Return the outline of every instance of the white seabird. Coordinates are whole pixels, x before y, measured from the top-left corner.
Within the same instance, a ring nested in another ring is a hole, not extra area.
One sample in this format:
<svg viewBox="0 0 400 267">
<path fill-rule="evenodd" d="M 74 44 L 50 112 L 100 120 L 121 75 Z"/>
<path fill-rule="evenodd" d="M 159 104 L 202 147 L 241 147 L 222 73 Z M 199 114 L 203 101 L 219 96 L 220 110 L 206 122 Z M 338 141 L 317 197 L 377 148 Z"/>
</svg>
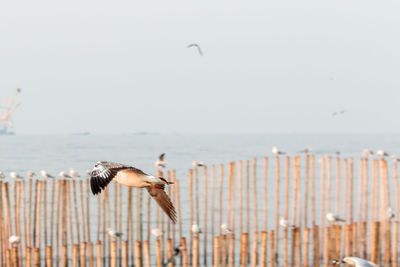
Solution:
<svg viewBox="0 0 400 267">
<path fill-rule="evenodd" d="M 378 150 L 376 153 L 377 156 L 385 157 L 390 155 L 386 152 L 382 150 Z"/>
<path fill-rule="evenodd" d="M 43 170 L 41 170 L 40 173 L 43 178 L 53 178 L 55 177 L 45 171 Z"/>
<path fill-rule="evenodd" d="M 345 263 L 351 266 L 360 267 L 378 267 L 378 265 L 372 262 L 356 257 L 345 257 L 344 259 L 340 260 L 335 260 L 334 259 L 333 264 L 338 264 Z"/>
<path fill-rule="evenodd" d="M 107 231 L 109 236 L 113 238 L 118 238 L 122 236 L 124 234 L 119 232 L 118 232 L 115 230 L 111 228 L 108 228 Z"/>
<path fill-rule="evenodd" d="M 334 214 L 329 212 L 329 213 L 326 214 L 326 217 L 329 222 L 345 222 L 345 220 Z"/>
<path fill-rule="evenodd" d="M 15 245 L 19 244 L 21 239 L 20 236 L 15 235 L 11 235 L 9 238 L 9 244 L 10 242 L 11 246 L 15 246 Z"/>
<path fill-rule="evenodd" d="M 204 162 L 194 161 L 193 160 L 192 165 L 195 167 L 201 167 L 205 165 Z"/>
<path fill-rule="evenodd" d="M 15 172 L 12 172 L 9 174 L 11 178 L 16 179 L 20 179 L 24 178 Z"/>
<path fill-rule="evenodd" d="M 373 155 L 374 154 L 373 150 L 368 149 L 364 149 L 362 152 L 362 156 L 365 157 L 369 157 Z"/>
<path fill-rule="evenodd" d="M 65 178 L 71 178 L 71 176 L 67 174 L 63 171 L 62 170 L 59 174 L 60 177 Z"/>
<path fill-rule="evenodd" d="M 281 217 L 279 223 L 283 228 L 293 228 L 296 226 L 291 224 L 290 224 L 288 220 L 283 217 Z"/>
<path fill-rule="evenodd" d="M 286 154 L 286 153 L 279 150 L 278 149 L 275 145 L 273 148 L 272 146 L 272 153 L 276 155 L 281 155 Z"/>
<path fill-rule="evenodd" d="M 163 237 L 163 233 L 159 228 L 155 228 L 151 230 L 151 233 L 157 238 L 161 237 L 162 235 Z"/>
<path fill-rule="evenodd" d="M 226 224 L 222 224 L 221 226 L 221 230 L 226 234 L 233 234 L 233 231 L 229 228 L 228 227 Z"/>
<path fill-rule="evenodd" d="M 27 174 L 28 178 L 32 178 L 37 175 L 35 174 L 37 173 L 30 171 L 28 171 Z"/>
<path fill-rule="evenodd" d="M 192 233 L 196 236 L 201 233 L 202 233 L 202 231 L 199 226 L 198 224 L 194 223 L 193 223 L 191 227 L 191 229 Z"/>
<path fill-rule="evenodd" d="M 387 219 L 390 220 L 395 218 L 395 214 L 391 207 L 390 206 L 387 210 L 386 215 L 387 215 Z"/>
<path fill-rule="evenodd" d="M 394 155 L 392 155 L 391 158 L 392 161 L 395 162 L 400 162 L 400 158 L 399 158 Z"/>
<path fill-rule="evenodd" d="M 77 178 L 81 176 L 72 168 L 69 169 L 69 175 L 73 178 Z"/>
<path fill-rule="evenodd" d="M 162 153 L 158 158 L 156 162 L 155 161 L 155 166 L 160 169 L 165 168 L 167 164 L 168 163 L 164 160 L 165 154 L 166 153 Z"/>
</svg>

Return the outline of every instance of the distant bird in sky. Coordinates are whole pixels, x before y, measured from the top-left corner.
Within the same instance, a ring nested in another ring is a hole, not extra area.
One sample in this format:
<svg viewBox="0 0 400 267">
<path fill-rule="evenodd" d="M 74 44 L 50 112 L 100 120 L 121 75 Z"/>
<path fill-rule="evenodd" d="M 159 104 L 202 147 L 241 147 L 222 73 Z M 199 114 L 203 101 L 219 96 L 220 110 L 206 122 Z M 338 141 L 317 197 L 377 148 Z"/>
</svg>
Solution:
<svg viewBox="0 0 400 267">
<path fill-rule="evenodd" d="M 0 178 L 5 178 L 5 176 L 0 170 Z"/>
<path fill-rule="evenodd" d="M 156 162 L 155 161 L 155 166 L 160 169 L 165 168 L 167 164 L 168 163 L 164 160 L 165 156 L 165 153 L 163 153 L 160 155 L 159 156 Z"/>
<path fill-rule="evenodd" d="M 299 151 L 300 153 L 304 153 L 307 154 L 311 152 L 313 150 L 310 148 L 306 148 L 304 149 Z"/>
<path fill-rule="evenodd" d="M 204 166 L 204 162 L 194 161 L 193 160 L 192 165 L 195 167 L 200 167 Z"/>
<path fill-rule="evenodd" d="M 365 157 L 369 157 L 373 155 L 374 154 L 373 150 L 368 149 L 364 149 L 362 152 L 362 156 Z"/>
<path fill-rule="evenodd" d="M 16 94 L 21 93 L 21 88 L 16 88 L 16 93 L 18 93 Z"/>
<path fill-rule="evenodd" d="M 222 224 L 221 226 L 221 230 L 226 234 L 233 234 L 233 232 L 226 224 Z"/>
<path fill-rule="evenodd" d="M 372 262 L 356 257 L 345 257 L 344 259 L 340 260 L 333 260 L 332 264 L 340 264 L 345 263 L 349 265 L 349 266 L 362 267 L 378 267 L 378 265 Z"/>
<path fill-rule="evenodd" d="M 196 47 L 198 51 L 198 52 L 202 57 L 203 55 L 203 54 L 202 50 L 198 44 L 197 43 L 193 43 L 191 44 L 190 44 L 186 47 L 189 48 Z"/>
<path fill-rule="evenodd" d="M 11 245 L 12 246 L 18 245 L 19 244 L 21 239 L 20 236 L 15 235 L 11 235 L 9 238 L 9 242 Z"/>
<path fill-rule="evenodd" d="M 194 223 L 193 223 L 191 227 L 191 229 L 192 233 L 196 236 L 201 233 L 202 233 L 202 231 L 199 226 L 198 224 Z"/>
<path fill-rule="evenodd" d="M 43 170 L 41 170 L 40 173 L 43 178 L 53 178 L 55 177 L 45 171 Z"/>
<path fill-rule="evenodd" d="M 155 228 L 151 230 L 151 233 L 157 238 L 161 237 L 163 234 L 163 233 L 159 228 Z"/>
<path fill-rule="evenodd" d="M 395 214 L 391 207 L 390 206 L 387 210 L 386 214 L 387 218 L 388 219 L 390 220 L 395 218 Z"/>
<path fill-rule="evenodd" d="M 118 238 L 122 236 L 124 234 L 119 232 L 118 232 L 115 230 L 111 228 L 108 228 L 107 231 L 109 236 L 113 238 Z"/>
<path fill-rule="evenodd" d="M 72 168 L 69 169 L 69 175 L 73 178 L 77 178 L 81 176 Z"/>
<path fill-rule="evenodd" d="M 272 153 L 276 155 L 281 155 L 286 154 L 286 153 L 279 150 L 278 149 L 275 145 L 272 149 Z"/>
<path fill-rule="evenodd" d="M 283 217 L 281 217 L 279 222 L 282 227 L 285 228 L 293 228 L 296 226 L 291 224 L 290 224 L 288 220 Z"/>
<path fill-rule="evenodd" d="M 382 150 L 378 150 L 376 153 L 377 156 L 385 157 L 390 155 L 386 152 Z"/>
<path fill-rule="evenodd" d="M 65 178 L 71 178 L 71 176 L 67 174 L 63 171 L 62 170 L 59 174 L 60 177 Z"/>
<path fill-rule="evenodd" d="M 28 179 L 29 178 L 34 178 L 32 177 L 36 176 L 36 173 L 32 172 L 33 171 L 28 171 L 27 174 Z"/>
<path fill-rule="evenodd" d="M 347 110 L 339 110 L 341 111 L 336 111 L 331 114 L 333 116 L 343 115 L 343 114 L 347 112 Z"/>
<path fill-rule="evenodd" d="M 99 193 L 114 179 L 118 183 L 129 187 L 146 188 L 148 192 L 168 216 L 172 222 L 176 223 L 177 219 L 176 211 L 169 197 L 164 190 L 165 185 L 174 184 L 161 177 L 156 177 L 145 173 L 139 169 L 123 164 L 113 162 L 99 161 L 95 165 L 91 173 L 90 181 L 92 193 L 95 195 Z"/>
<path fill-rule="evenodd" d="M 345 220 L 336 215 L 332 213 L 328 213 L 327 212 L 326 217 L 329 222 L 345 222 Z"/>
<path fill-rule="evenodd" d="M 15 172 L 12 172 L 9 174 L 11 178 L 16 179 L 20 179 L 24 178 Z"/>
</svg>

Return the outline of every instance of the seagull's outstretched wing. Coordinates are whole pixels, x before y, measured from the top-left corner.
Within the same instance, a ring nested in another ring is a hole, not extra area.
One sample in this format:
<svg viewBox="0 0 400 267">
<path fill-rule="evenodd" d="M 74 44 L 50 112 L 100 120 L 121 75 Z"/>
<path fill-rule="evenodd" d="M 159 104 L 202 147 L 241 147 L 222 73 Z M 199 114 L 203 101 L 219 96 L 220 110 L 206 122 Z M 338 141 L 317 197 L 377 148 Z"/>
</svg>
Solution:
<svg viewBox="0 0 400 267">
<path fill-rule="evenodd" d="M 162 153 L 159 157 L 159 161 L 164 161 L 165 153 Z"/>
<path fill-rule="evenodd" d="M 203 56 L 203 54 L 202 50 L 198 44 L 194 43 L 193 44 L 189 44 L 187 47 L 187 48 L 196 47 L 200 55 Z"/>
<path fill-rule="evenodd" d="M 133 167 L 118 163 L 105 161 L 101 161 L 96 163 L 91 173 L 90 181 L 92 193 L 96 195 L 101 192 L 101 190 L 105 188 L 116 175 L 118 171 L 127 169 L 132 170 L 139 174 L 144 174 L 142 171 Z"/>
<path fill-rule="evenodd" d="M 177 217 L 175 209 L 170 199 L 164 190 L 160 188 L 152 187 L 146 187 L 149 193 L 168 216 L 174 224 L 177 220 Z"/>
</svg>

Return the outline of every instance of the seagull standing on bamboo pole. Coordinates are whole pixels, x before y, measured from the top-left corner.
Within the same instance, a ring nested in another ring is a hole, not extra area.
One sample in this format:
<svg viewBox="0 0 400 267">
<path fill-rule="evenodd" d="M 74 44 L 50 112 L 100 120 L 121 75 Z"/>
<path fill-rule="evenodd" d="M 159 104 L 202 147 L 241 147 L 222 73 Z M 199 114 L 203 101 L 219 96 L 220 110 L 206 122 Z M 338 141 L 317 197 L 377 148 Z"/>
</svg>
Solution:
<svg viewBox="0 0 400 267">
<path fill-rule="evenodd" d="M 201 232 L 202 234 L 202 231 L 199 226 L 198 224 L 194 223 L 193 223 L 191 227 L 191 230 L 195 237 L 196 236 L 198 236 Z"/>
<path fill-rule="evenodd" d="M 71 176 L 62 171 L 59 173 L 59 175 L 60 177 L 65 178 L 71 178 Z"/>
<path fill-rule="evenodd" d="M 115 230 L 111 228 L 108 228 L 107 231 L 109 236 L 115 239 L 116 238 L 118 238 L 122 236 L 124 234 L 119 232 L 118 232 Z"/>
<path fill-rule="evenodd" d="M 385 157 L 390 155 L 386 152 L 382 150 L 378 150 L 376 153 L 377 156 Z"/>
<path fill-rule="evenodd" d="M 279 222 L 282 227 L 285 228 L 295 228 L 296 226 L 289 223 L 289 221 L 283 217 L 281 217 Z"/>
<path fill-rule="evenodd" d="M 400 162 L 400 158 L 395 156 L 396 155 L 392 155 L 391 158 L 392 161 L 395 162 Z"/>
<path fill-rule="evenodd" d="M 41 170 L 40 173 L 43 178 L 53 178 L 55 177 L 45 171 L 43 170 Z"/>
<path fill-rule="evenodd" d="M 364 149 L 362 152 L 362 156 L 365 157 L 369 157 L 373 155 L 374 154 L 373 150 L 368 149 Z"/>
<path fill-rule="evenodd" d="M 233 231 L 229 228 L 228 227 L 226 224 L 222 224 L 221 226 L 221 230 L 226 234 L 233 234 Z"/>
<path fill-rule="evenodd" d="M 390 220 L 394 219 L 395 218 L 395 214 L 390 206 L 387 210 L 386 215 L 387 215 L 387 219 Z"/>
<path fill-rule="evenodd" d="M 311 152 L 313 150 L 310 148 L 306 148 L 302 150 L 301 149 L 300 153 L 304 153 L 307 154 Z"/>
<path fill-rule="evenodd" d="M 15 172 L 12 172 L 9 174 L 11 178 L 16 179 L 20 179 L 24 178 Z"/>
<path fill-rule="evenodd" d="M 155 228 L 151 230 L 151 233 L 157 238 L 161 238 L 159 237 L 163 236 L 163 233 L 159 228 Z"/>
<path fill-rule="evenodd" d="M 37 173 L 31 172 L 33 171 L 28 171 L 27 174 L 28 178 L 32 178 L 37 175 L 35 174 Z"/>
<path fill-rule="evenodd" d="M 329 212 L 329 213 L 326 214 L 326 217 L 329 222 L 345 222 L 345 220 L 339 217 L 339 216 Z"/>
<path fill-rule="evenodd" d="M 9 238 L 9 242 L 11 246 L 15 246 L 19 244 L 21 239 L 20 236 L 12 235 Z"/>
<path fill-rule="evenodd" d="M 278 155 L 282 155 L 287 154 L 285 152 L 278 150 L 278 149 L 275 145 L 272 149 L 272 153 L 278 156 Z"/>
<path fill-rule="evenodd" d="M 69 175 L 73 178 L 77 178 L 81 176 L 72 168 L 69 169 Z"/>
<path fill-rule="evenodd" d="M 193 160 L 192 165 L 195 167 L 201 167 L 205 165 L 204 162 L 194 161 Z"/>
<path fill-rule="evenodd" d="M 187 47 L 187 48 L 191 48 L 193 47 L 197 48 L 198 52 L 200 55 L 201 56 L 203 56 L 203 54 L 202 50 L 198 44 L 196 43 L 191 43 L 193 44 L 189 44 Z"/>
<path fill-rule="evenodd" d="M 165 154 L 166 153 L 162 153 L 158 158 L 156 162 L 155 161 L 155 166 L 160 169 L 165 168 L 167 164 L 168 163 L 164 160 Z"/>
<path fill-rule="evenodd" d="M 174 184 L 161 177 L 156 177 L 145 173 L 139 169 L 126 165 L 113 162 L 101 161 L 96 163 L 91 173 L 90 181 L 92 193 L 95 195 L 101 192 L 113 179 L 118 183 L 126 186 L 140 188 L 146 188 L 148 192 L 168 216 L 174 224 L 177 220 L 176 211 L 170 199 L 164 190 L 165 185 Z"/>
<path fill-rule="evenodd" d="M 332 264 L 340 264 L 345 263 L 351 266 L 360 267 L 378 267 L 378 265 L 372 262 L 356 257 L 345 257 L 344 259 L 340 260 L 333 260 Z"/>
</svg>

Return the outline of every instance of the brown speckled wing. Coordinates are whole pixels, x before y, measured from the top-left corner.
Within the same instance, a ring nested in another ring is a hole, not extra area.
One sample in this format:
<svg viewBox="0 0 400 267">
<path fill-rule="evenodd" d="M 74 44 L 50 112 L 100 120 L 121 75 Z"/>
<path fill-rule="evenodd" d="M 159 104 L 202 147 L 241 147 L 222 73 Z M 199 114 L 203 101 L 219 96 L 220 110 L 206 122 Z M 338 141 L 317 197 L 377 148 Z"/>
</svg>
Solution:
<svg viewBox="0 0 400 267">
<path fill-rule="evenodd" d="M 174 224 L 175 223 L 177 222 L 177 215 L 174 207 L 169 197 L 163 189 L 154 187 L 146 187 L 149 193 L 168 216 Z"/>
</svg>

